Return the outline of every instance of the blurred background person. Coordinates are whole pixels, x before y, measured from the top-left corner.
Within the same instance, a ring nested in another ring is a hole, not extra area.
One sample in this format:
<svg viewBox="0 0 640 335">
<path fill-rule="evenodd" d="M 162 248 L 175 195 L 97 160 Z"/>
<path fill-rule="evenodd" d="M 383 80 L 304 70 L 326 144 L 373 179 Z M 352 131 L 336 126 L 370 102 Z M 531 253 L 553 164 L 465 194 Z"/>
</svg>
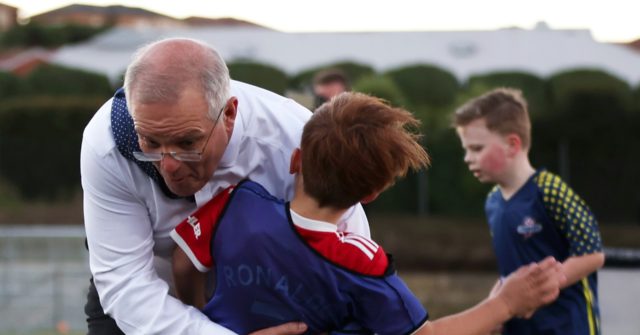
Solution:
<svg viewBox="0 0 640 335">
<path fill-rule="evenodd" d="M 314 76 L 313 81 L 314 107 L 318 107 L 323 103 L 329 100 L 340 93 L 350 91 L 351 89 L 348 78 L 344 72 L 339 69 L 333 68 L 328 68 L 330 69 L 321 70 Z"/>
</svg>

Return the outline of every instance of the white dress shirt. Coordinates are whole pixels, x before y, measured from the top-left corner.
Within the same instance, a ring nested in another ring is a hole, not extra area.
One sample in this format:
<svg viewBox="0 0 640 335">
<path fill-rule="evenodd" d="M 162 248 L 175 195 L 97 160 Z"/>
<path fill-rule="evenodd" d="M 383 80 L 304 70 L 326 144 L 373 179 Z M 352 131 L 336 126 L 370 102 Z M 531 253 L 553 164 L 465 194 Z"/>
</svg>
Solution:
<svg viewBox="0 0 640 335">
<path fill-rule="evenodd" d="M 129 334 L 234 334 L 228 330 L 209 321 L 199 310 L 183 304 L 171 295 L 171 277 L 170 260 L 174 245 L 169 233 L 178 223 L 221 190 L 246 178 L 259 182 L 276 197 L 292 199 L 294 177 L 288 173 L 291 153 L 299 144 L 304 123 L 310 118 L 311 114 L 307 109 L 291 100 L 250 85 L 232 81 L 231 94 L 238 98 L 238 111 L 230 142 L 217 169 L 207 184 L 195 194 L 196 203 L 166 198 L 159 186 L 134 163 L 120 154 L 113 139 L 110 122 L 111 100 L 102 106 L 85 128 L 81 152 L 81 176 L 84 193 L 84 220 L 90 254 L 90 267 L 104 312 L 113 317 L 122 331 Z M 362 207 L 358 205 L 351 209 L 339 229 L 370 236 L 368 223 Z"/>
</svg>

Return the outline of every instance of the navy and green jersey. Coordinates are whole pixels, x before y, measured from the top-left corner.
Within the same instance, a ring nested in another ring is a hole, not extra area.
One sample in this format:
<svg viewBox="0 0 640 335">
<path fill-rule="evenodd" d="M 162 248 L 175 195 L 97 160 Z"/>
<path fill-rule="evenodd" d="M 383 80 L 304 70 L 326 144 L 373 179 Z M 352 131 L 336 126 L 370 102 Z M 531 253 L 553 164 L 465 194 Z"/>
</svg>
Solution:
<svg viewBox="0 0 640 335">
<path fill-rule="evenodd" d="M 506 277 L 521 266 L 540 261 L 548 256 L 553 256 L 559 261 L 564 262 L 569 257 L 601 252 L 602 245 L 597 222 L 590 210 L 583 200 L 557 176 L 544 170 L 539 170 L 508 200 L 505 200 L 499 188 L 494 188 L 489 194 L 485 205 L 485 209 L 501 276 Z M 530 320 L 513 319 L 505 324 L 505 335 L 549 334 L 580 335 L 594 335 L 600 333 L 597 291 L 597 274 L 593 273 L 575 284 L 562 290 L 557 301 L 537 311 Z"/>
<path fill-rule="evenodd" d="M 240 334 L 246 334 L 256 330 L 292 321 L 304 321 L 309 327 L 307 334 L 331 333 L 336 334 L 411 334 L 427 322 L 428 313 L 394 271 L 390 260 L 380 245 L 357 234 L 337 231 L 336 224 L 307 219 L 290 210 L 288 204 L 269 195 L 263 187 L 250 180 L 222 192 L 175 228 L 171 235 L 199 270 L 216 269 L 216 286 L 214 294 L 203 310 L 210 319 Z"/>
</svg>

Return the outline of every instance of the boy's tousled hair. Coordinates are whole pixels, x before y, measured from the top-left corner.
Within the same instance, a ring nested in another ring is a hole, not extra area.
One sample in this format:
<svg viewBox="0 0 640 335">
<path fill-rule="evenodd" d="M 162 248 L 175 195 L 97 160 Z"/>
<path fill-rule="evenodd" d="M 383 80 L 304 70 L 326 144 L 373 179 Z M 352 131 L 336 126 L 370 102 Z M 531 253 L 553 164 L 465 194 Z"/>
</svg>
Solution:
<svg viewBox="0 0 640 335">
<path fill-rule="evenodd" d="M 352 206 L 368 196 L 382 191 L 393 184 L 396 178 L 403 176 L 411 169 L 417 170 L 428 165 L 430 160 L 428 155 L 419 142 L 420 136 L 417 132 L 420 122 L 409 112 L 403 109 L 392 107 L 380 99 L 360 93 L 344 92 L 319 107 L 304 127 L 301 143 L 303 185 L 305 192 L 317 200 L 320 206 L 344 209 Z"/>
<path fill-rule="evenodd" d="M 520 137 L 524 150 L 529 149 L 531 144 L 531 125 L 528 110 L 527 103 L 520 90 L 509 88 L 497 88 L 469 101 L 455 111 L 453 123 L 455 127 L 467 125 L 477 119 L 484 119 L 488 129 L 501 135 L 515 134 Z"/>
</svg>

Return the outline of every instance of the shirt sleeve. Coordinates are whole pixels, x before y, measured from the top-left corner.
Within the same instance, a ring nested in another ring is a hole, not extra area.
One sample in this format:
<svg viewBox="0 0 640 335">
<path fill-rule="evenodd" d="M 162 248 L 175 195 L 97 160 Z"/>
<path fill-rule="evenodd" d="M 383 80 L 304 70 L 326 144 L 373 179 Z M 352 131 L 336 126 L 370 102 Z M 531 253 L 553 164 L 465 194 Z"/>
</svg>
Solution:
<svg viewBox="0 0 640 335">
<path fill-rule="evenodd" d="M 377 334 L 384 335 L 412 334 L 426 323 L 428 319 L 428 313 L 402 280 L 395 274 L 382 278 L 374 278 L 364 279 L 364 283 L 358 286 L 363 291 L 354 293 L 355 298 L 354 309 L 355 318 L 358 323 Z"/>
<path fill-rule="evenodd" d="M 197 269 L 202 272 L 207 272 L 213 267 L 214 261 L 212 256 L 211 247 L 212 241 L 218 221 L 235 187 L 231 186 L 221 192 L 195 212 L 180 223 L 176 227 L 171 233 L 171 237 L 176 243 L 185 253 Z"/>
<path fill-rule="evenodd" d="M 185 305 L 168 294 L 169 288 L 168 284 L 158 276 L 153 265 L 154 259 L 153 248 L 154 244 L 152 227 L 145 204 L 133 195 L 131 180 L 127 175 L 124 158 L 118 159 L 115 152 L 98 154 L 92 145 L 93 141 L 89 139 L 96 130 L 87 128 L 84 135 L 81 151 L 81 179 L 84 195 L 84 218 L 88 244 L 90 267 L 104 312 L 113 317 L 120 329 L 127 334 L 232 334 L 234 333 L 211 322 L 197 309 Z M 110 112 L 110 104 L 106 103 L 102 108 L 108 108 Z"/>
<path fill-rule="evenodd" d="M 569 254 L 572 256 L 579 256 L 602 251 L 602 243 L 597 221 L 586 203 L 559 177 L 543 170 L 540 175 L 537 183 L 542 191 L 543 202 L 548 215 L 556 224 L 558 228 L 569 243 L 570 247 Z"/>
</svg>

